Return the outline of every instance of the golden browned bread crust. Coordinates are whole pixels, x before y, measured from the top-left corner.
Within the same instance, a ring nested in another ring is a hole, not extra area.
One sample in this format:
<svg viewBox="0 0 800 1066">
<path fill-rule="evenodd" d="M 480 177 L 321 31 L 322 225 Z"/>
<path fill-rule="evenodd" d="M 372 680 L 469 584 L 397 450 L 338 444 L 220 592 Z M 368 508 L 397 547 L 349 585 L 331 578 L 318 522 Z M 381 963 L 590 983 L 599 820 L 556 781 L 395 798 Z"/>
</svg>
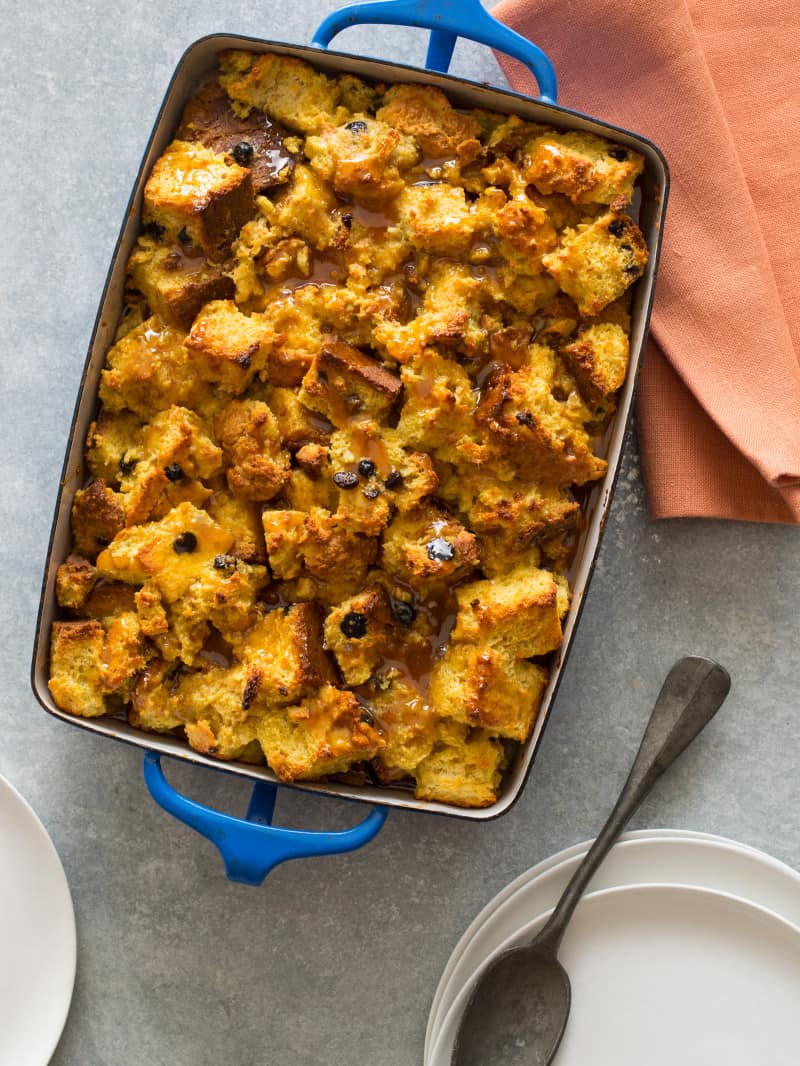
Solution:
<svg viewBox="0 0 800 1066">
<path fill-rule="evenodd" d="M 628 291 L 648 262 L 645 241 L 627 209 L 644 159 L 626 146 L 481 110 L 456 110 L 442 91 L 421 85 L 373 86 L 352 75 L 330 77 L 295 58 L 230 51 L 186 106 L 175 138 L 156 161 L 145 185 L 142 231 L 129 261 L 125 309 L 101 378 L 100 409 L 86 439 L 89 479 L 73 498 L 73 551 L 57 571 L 56 594 L 64 618 L 53 627 L 50 687 L 58 707 L 77 715 L 126 712 L 136 729 L 175 733 L 204 755 L 268 765 L 285 781 L 330 777 L 412 786 L 420 799 L 465 806 L 490 806 L 501 792 L 504 768 L 534 728 L 570 598 L 565 576 L 582 516 L 572 489 L 599 479 L 607 468 L 595 445 L 627 372 L 630 326 Z"/>
</svg>

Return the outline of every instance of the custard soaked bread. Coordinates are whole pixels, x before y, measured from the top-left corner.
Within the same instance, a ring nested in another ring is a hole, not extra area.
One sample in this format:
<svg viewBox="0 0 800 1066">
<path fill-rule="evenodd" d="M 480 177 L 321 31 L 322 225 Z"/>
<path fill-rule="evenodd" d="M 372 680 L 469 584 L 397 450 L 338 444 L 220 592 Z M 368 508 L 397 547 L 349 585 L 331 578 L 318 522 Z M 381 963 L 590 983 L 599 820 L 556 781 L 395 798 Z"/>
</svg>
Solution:
<svg viewBox="0 0 800 1066">
<path fill-rule="evenodd" d="M 126 309 L 100 381 L 100 410 L 86 440 L 89 479 L 73 501 L 73 551 L 57 572 L 57 597 L 64 616 L 53 628 L 50 690 L 60 708 L 77 715 L 125 714 L 137 729 L 175 733 L 207 756 L 268 765 L 286 782 L 334 776 L 413 787 L 418 798 L 471 807 L 494 803 L 515 746 L 529 738 L 547 684 L 549 656 L 560 646 L 570 592 L 564 574 L 582 514 L 572 490 L 601 478 L 607 466 L 594 447 L 626 374 L 629 349 L 629 288 L 643 272 L 649 252 L 627 209 L 644 162 L 637 153 L 587 133 L 567 133 L 491 112 L 457 110 L 432 87 L 370 85 L 350 75 L 329 77 L 297 59 L 238 51 L 220 55 L 220 71 L 189 100 L 174 140 L 156 161 L 145 187 L 142 232 L 130 259 Z"/>
</svg>

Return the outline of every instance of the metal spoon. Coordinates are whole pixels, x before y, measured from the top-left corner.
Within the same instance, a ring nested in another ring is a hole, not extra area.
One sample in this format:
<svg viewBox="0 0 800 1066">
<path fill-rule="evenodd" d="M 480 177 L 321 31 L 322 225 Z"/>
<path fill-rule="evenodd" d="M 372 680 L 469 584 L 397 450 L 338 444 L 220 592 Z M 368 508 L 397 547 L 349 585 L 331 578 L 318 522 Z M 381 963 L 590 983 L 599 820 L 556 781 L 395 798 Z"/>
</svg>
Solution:
<svg viewBox="0 0 800 1066">
<path fill-rule="evenodd" d="M 663 773 L 709 722 L 731 689 L 729 674 L 712 660 L 686 656 L 672 667 L 657 699 L 627 781 L 605 825 L 570 880 L 547 922 L 531 942 L 505 950 L 483 971 L 472 990 L 460 1024 L 450 1066 L 545 1066 L 552 1062 L 562 1038 L 570 1008 L 571 993 L 568 975 L 557 959 L 558 949 L 567 925 L 587 885 L 637 808 Z"/>
</svg>

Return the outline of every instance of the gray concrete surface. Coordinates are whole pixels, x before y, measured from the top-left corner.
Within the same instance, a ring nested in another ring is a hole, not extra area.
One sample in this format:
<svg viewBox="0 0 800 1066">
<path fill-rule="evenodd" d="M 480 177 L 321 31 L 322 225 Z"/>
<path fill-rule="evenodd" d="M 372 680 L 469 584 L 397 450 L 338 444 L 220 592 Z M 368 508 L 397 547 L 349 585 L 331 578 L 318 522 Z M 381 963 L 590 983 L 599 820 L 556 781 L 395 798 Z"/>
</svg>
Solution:
<svg viewBox="0 0 800 1066">
<path fill-rule="evenodd" d="M 797 629 L 800 556 L 795 529 L 695 521 L 649 522 L 634 437 L 629 440 L 622 477 L 574 653 L 533 774 L 519 804 L 498 822 L 481 825 L 395 812 L 374 844 L 349 856 L 288 863 L 257 890 L 228 883 L 213 847 L 161 812 L 145 794 L 139 752 L 68 728 L 42 713 L 28 690 L 29 656 L 53 501 L 75 394 L 100 290 L 132 181 L 161 95 L 186 44 L 217 29 L 303 42 L 333 3 L 162 2 L 133 5 L 6 0 L 2 7 L 3 163 L 0 184 L 3 360 L 2 539 L 4 587 L 0 769 L 28 798 L 53 836 L 72 888 L 78 923 L 79 957 L 74 1001 L 54 1066 L 345 1066 L 419 1066 L 428 1005 L 453 944 L 478 909 L 507 882 L 541 858 L 596 831 L 622 782 L 662 676 L 679 653 L 713 655 L 730 668 L 735 686 L 725 709 L 637 815 L 634 827 L 684 827 L 732 836 L 800 866 L 800 808 L 797 784 Z M 349 31 L 342 46 L 419 63 L 424 53 L 421 33 L 379 30 Z M 277 813 L 284 823 L 319 828 L 348 825 L 350 808 L 283 791 Z M 222 776 L 179 767 L 172 779 L 192 794 L 224 809 L 243 811 L 247 788 Z M 456 72 L 495 81 L 498 68 L 487 52 L 459 46 Z"/>
</svg>

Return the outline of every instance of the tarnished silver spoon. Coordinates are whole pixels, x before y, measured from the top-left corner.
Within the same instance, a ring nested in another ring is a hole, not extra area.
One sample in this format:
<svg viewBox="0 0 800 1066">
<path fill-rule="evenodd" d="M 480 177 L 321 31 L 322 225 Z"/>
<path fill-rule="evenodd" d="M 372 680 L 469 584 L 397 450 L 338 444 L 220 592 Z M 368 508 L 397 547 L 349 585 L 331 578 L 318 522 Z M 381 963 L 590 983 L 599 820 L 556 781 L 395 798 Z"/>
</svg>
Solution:
<svg viewBox="0 0 800 1066">
<path fill-rule="evenodd" d="M 660 691 L 627 781 L 605 825 L 570 880 L 547 922 L 531 942 L 505 950 L 482 972 L 470 994 L 456 1038 L 450 1066 L 548 1066 L 561 1043 L 570 1008 L 571 993 L 568 975 L 557 959 L 558 949 L 567 925 L 585 889 L 627 823 L 660 776 L 703 729 L 725 700 L 730 688 L 730 675 L 712 660 L 686 656 L 672 667 Z"/>
</svg>

